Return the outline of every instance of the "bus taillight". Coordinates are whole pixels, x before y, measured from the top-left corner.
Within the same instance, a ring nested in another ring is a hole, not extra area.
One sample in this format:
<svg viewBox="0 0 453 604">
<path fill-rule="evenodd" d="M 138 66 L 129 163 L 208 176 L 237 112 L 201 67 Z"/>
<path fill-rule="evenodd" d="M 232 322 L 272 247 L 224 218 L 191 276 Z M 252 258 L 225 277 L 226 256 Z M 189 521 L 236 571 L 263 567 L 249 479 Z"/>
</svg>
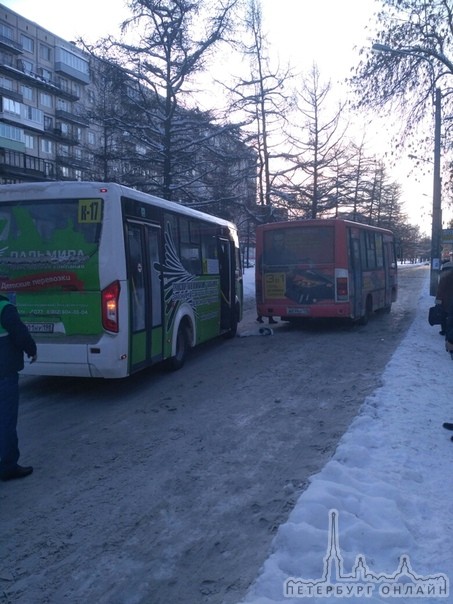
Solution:
<svg viewBox="0 0 453 604">
<path fill-rule="evenodd" d="M 119 305 L 120 283 L 116 281 L 105 288 L 102 292 L 102 323 L 104 329 L 117 333 L 119 330 L 118 311 Z"/>
<path fill-rule="evenodd" d="M 343 269 L 336 269 L 335 274 L 336 302 L 344 302 L 349 300 L 349 295 L 348 272 Z"/>
<path fill-rule="evenodd" d="M 341 278 L 337 279 L 337 298 L 340 299 L 346 299 L 348 294 L 347 279 L 348 278 Z"/>
</svg>

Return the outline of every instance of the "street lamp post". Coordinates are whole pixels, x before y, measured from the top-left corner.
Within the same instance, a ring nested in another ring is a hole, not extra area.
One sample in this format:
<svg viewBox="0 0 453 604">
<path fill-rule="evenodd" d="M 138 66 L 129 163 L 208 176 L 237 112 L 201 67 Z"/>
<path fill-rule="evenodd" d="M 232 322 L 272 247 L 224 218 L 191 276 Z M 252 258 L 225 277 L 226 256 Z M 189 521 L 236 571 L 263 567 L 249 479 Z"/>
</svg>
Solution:
<svg viewBox="0 0 453 604">
<path fill-rule="evenodd" d="M 442 212 L 441 209 L 441 173 L 440 169 L 441 149 L 441 92 L 440 88 L 435 88 L 434 93 L 434 106 L 435 110 L 434 131 L 434 155 L 433 178 L 432 222 L 431 246 L 430 285 L 430 295 L 434 296 L 436 295 L 441 265 Z M 372 49 L 378 52 L 383 52 L 396 55 L 411 55 L 427 60 L 433 70 L 432 62 L 422 54 L 416 52 L 394 49 L 384 44 L 374 43 Z"/>
</svg>

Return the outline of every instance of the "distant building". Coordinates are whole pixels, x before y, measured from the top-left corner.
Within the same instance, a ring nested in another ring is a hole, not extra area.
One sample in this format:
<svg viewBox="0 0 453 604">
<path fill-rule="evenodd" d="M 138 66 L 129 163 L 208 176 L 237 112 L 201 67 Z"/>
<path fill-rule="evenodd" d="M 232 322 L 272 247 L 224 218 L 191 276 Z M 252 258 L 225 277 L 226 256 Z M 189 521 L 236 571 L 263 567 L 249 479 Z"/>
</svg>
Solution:
<svg viewBox="0 0 453 604">
<path fill-rule="evenodd" d="M 84 167 L 89 164 L 90 157 L 82 152 L 81 144 L 88 146 L 95 141 L 95 133 L 83 115 L 83 108 L 90 100 L 90 69 L 89 58 L 74 45 L 59 38 L 0 4 L 0 183 L 63 179 L 79 180 L 84 177 Z"/>
<path fill-rule="evenodd" d="M 111 115 L 120 103 L 123 116 L 127 111 L 124 107 L 136 94 L 135 83 L 108 62 L 95 59 L 83 50 L 0 4 L 0 184 L 31 181 L 60 180 L 114 180 L 160 196 L 160 176 L 152 155 L 152 145 L 146 137 L 140 138 L 140 121 L 130 132 L 123 126 L 115 128 Z M 212 150 L 206 146 L 194 147 L 191 155 L 196 157 L 189 184 L 183 187 L 175 200 L 187 204 L 199 201 L 201 209 L 227 215 L 231 220 L 238 216 L 235 207 L 255 204 L 255 155 L 232 130 L 225 132 L 199 117 L 196 112 L 187 112 L 198 126 L 193 139 L 213 140 Z M 99 110 L 106 92 L 101 80 L 110 77 L 118 77 L 117 97 L 109 99 L 109 111 L 101 115 Z"/>
</svg>

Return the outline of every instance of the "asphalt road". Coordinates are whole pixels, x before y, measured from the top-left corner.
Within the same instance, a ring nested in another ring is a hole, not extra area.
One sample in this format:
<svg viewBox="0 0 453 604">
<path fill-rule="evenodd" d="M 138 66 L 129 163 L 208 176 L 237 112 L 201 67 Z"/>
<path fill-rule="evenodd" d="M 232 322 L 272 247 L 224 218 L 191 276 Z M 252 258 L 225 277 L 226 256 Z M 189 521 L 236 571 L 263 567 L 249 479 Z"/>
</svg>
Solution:
<svg viewBox="0 0 453 604">
<path fill-rule="evenodd" d="M 0 536 L 0 602 L 14 604 L 232 604 L 240 601 L 267 557 L 278 526 L 285 521 L 311 475 L 323 467 L 365 399 L 379 384 L 382 371 L 413 319 L 420 290 L 426 283 L 427 267 L 411 267 L 400 271 L 400 295 L 390 314 L 376 315 L 367 326 L 350 326 L 343 323 L 325 322 L 299 328 L 280 322 L 270 337 L 252 336 L 213 342 L 194 351 L 183 369 L 173 374 L 157 368 L 121 381 L 23 377 L 19 432 L 23 464 L 36 467 L 33 475 L 24 480 L 0 484 L 1 531 Z M 248 309 L 238 333 L 256 332 L 254 308 Z"/>
</svg>

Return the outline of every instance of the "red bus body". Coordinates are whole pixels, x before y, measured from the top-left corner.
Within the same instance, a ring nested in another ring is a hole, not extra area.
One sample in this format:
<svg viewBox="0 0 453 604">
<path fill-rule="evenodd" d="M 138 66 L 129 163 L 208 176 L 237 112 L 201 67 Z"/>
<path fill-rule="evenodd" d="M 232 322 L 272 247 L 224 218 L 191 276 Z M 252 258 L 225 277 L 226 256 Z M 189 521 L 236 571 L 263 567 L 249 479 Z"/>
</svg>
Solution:
<svg viewBox="0 0 453 604">
<path fill-rule="evenodd" d="M 373 311 L 381 310 L 389 311 L 397 296 L 397 267 L 393 233 L 388 230 L 341 219 L 314 219 L 266 224 L 258 226 L 256 232 L 256 301 L 258 314 L 265 316 L 280 316 L 284 321 L 299 318 L 346 318 L 366 322 Z"/>
</svg>

